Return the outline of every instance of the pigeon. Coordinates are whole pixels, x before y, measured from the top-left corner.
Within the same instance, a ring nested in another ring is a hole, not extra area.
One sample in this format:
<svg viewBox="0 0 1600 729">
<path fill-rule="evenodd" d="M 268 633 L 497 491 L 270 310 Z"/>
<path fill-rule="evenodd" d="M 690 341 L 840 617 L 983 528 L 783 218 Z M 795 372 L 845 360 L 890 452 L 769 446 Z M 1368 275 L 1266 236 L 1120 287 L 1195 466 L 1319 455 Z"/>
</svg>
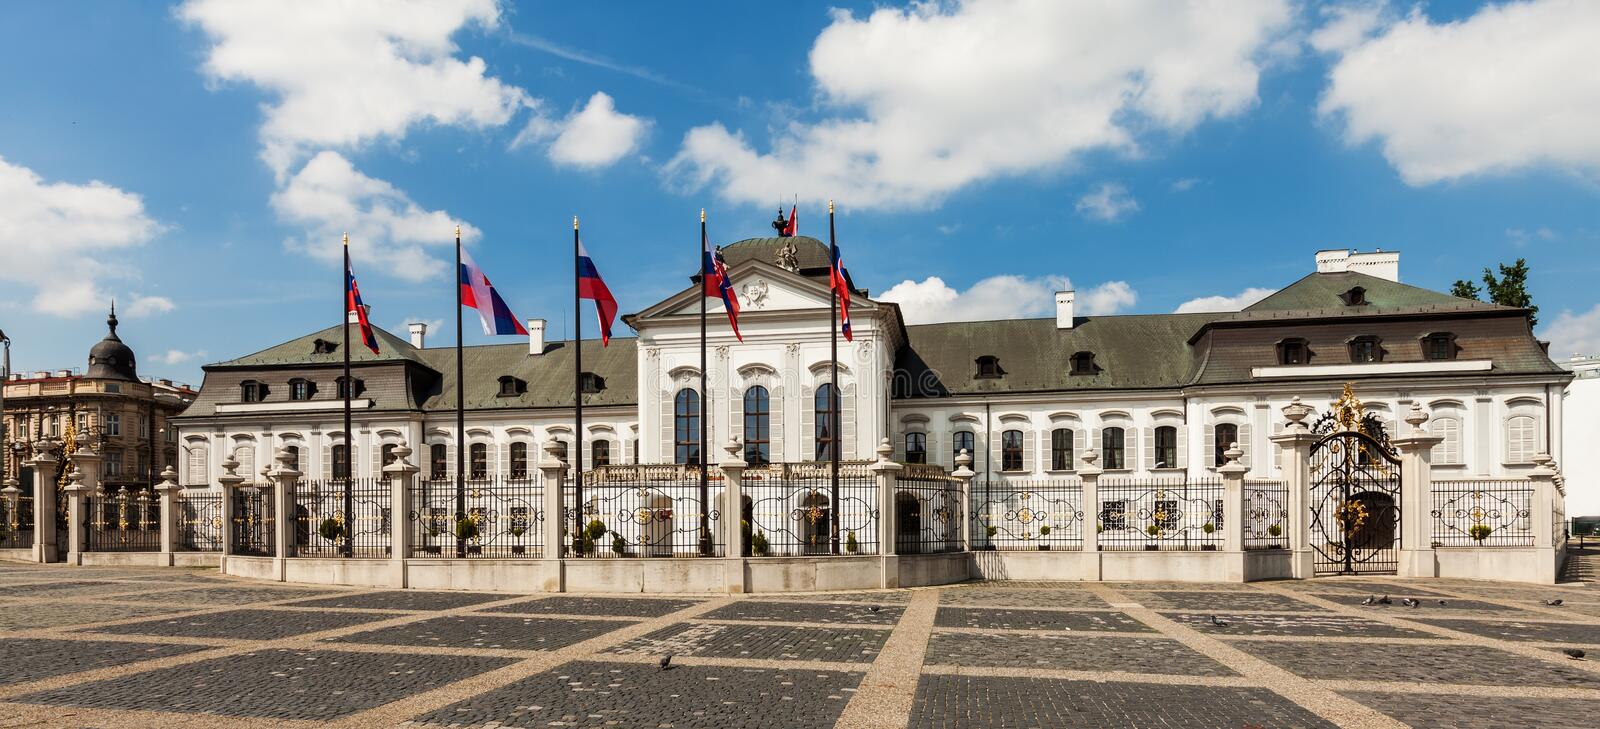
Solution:
<svg viewBox="0 0 1600 729">
<path fill-rule="evenodd" d="M 880 606 L 874 605 L 867 608 L 869 612 L 876 613 L 881 610 Z"/>
<path fill-rule="evenodd" d="M 1360 604 L 1364 606 L 1369 606 L 1377 602 L 1376 596 L 1369 595 L 1366 599 L 1363 600 Z"/>
<path fill-rule="evenodd" d="M 1409 598 L 1402 598 L 1402 604 L 1408 607 L 1412 608 L 1416 608 L 1420 605 L 1419 601 Z"/>
<path fill-rule="evenodd" d="M 664 671 L 670 669 L 670 663 L 673 657 L 673 655 L 669 653 L 662 657 L 659 662 L 660 669 Z"/>
<path fill-rule="evenodd" d="M 1572 658 L 1580 660 L 1584 658 L 1586 654 L 1584 650 L 1573 648 L 1563 649 L 1563 653 Z"/>
<path fill-rule="evenodd" d="M 1230 624 L 1228 621 L 1219 619 L 1217 616 L 1213 615 L 1209 617 L 1212 625 L 1219 627 L 1226 627 Z"/>
<path fill-rule="evenodd" d="M 1438 605 L 1443 606 L 1447 604 L 1445 599 L 1440 599 L 1437 601 Z"/>
<path fill-rule="evenodd" d="M 1558 599 L 1548 599 L 1544 601 L 1544 604 L 1548 606 L 1561 606 L 1565 600 L 1557 598 Z"/>
<path fill-rule="evenodd" d="M 1392 605 L 1392 601 L 1386 593 L 1382 598 L 1378 600 L 1378 604 L 1387 605 Z"/>
</svg>

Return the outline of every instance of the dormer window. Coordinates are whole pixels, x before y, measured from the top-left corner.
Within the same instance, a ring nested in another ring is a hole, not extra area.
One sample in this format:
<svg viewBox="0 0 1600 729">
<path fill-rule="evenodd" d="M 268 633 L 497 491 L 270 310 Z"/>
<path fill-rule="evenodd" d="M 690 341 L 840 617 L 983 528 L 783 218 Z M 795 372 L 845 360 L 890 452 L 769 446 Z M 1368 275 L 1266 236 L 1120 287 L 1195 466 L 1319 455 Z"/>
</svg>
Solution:
<svg viewBox="0 0 1600 729">
<path fill-rule="evenodd" d="M 364 381 L 358 378 L 354 379 L 354 391 L 347 393 L 347 379 L 339 376 L 336 380 L 337 397 L 340 399 L 358 397 L 364 393 Z"/>
<path fill-rule="evenodd" d="M 1423 359 L 1437 361 L 1455 359 L 1459 348 L 1456 344 L 1456 338 L 1453 333 L 1445 332 L 1437 332 L 1426 335 L 1422 340 Z"/>
<path fill-rule="evenodd" d="M 1070 375 L 1095 375 L 1100 369 L 1095 362 L 1094 355 L 1092 352 L 1083 351 L 1072 354 L 1070 358 Z"/>
<path fill-rule="evenodd" d="M 498 378 L 499 388 L 498 397 L 516 397 L 526 392 L 527 388 L 527 383 L 521 379 L 508 375 Z"/>
<path fill-rule="evenodd" d="M 313 354 L 333 354 L 338 348 L 339 344 L 319 338 L 313 341 Z"/>
<path fill-rule="evenodd" d="M 1354 363 L 1374 363 L 1382 360 L 1383 350 L 1381 346 L 1381 341 L 1377 336 L 1365 335 L 1350 339 L 1347 344 L 1349 352 L 1350 361 Z"/>
<path fill-rule="evenodd" d="M 581 391 L 585 394 L 596 394 L 604 390 L 606 385 L 604 378 L 592 372 L 584 372 L 580 374 L 580 385 Z"/>
<path fill-rule="evenodd" d="M 1000 367 L 998 357 L 991 355 L 984 355 L 976 359 L 977 369 L 977 378 L 986 378 L 990 379 L 1002 377 L 1006 372 Z"/>
<path fill-rule="evenodd" d="M 290 399 L 296 401 L 301 401 L 310 400 L 314 392 L 314 384 L 307 380 L 302 378 L 294 378 L 289 381 L 290 393 Z"/>
<path fill-rule="evenodd" d="M 1339 295 L 1344 304 L 1348 306 L 1359 306 L 1368 305 L 1369 303 L 1366 297 L 1366 288 L 1359 286 L 1355 286 Z"/>
<path fill-rule="evenodd" d="M 264 383 L 253 380 L 247 380 L 241 383 L 241 402 L 246 403 L 253 403 L 262 402 L 265 398 L 267 389 Z"/>
<path fill-rule="evenodd" d="M 1300 338 L 1289 338 L 1278 341 L 1277 346 L 1277 360 L 1280 365 L 1300 365 L 1307 364 L 1311 356 L 1311 352 L 1307 340 Z"/>
</svg>

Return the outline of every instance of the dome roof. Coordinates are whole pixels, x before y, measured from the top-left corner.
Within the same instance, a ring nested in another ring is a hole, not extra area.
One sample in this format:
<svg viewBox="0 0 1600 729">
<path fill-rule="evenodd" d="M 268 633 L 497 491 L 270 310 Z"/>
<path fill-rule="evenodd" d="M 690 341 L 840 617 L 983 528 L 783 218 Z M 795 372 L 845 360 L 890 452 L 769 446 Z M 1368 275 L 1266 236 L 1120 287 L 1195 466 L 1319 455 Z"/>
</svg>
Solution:
<svg viewBox="0 0 1600 729">
<path fill-rule="evenodd" d="M 137 381 L 136 362 L 133 350 L 120 340 L 116 332 L 118 322 L 113 304 L 107 320 L 108 330 L 106 337 L 92 347 L 88 359 L 87 378 L 110 379 Z"/>
</svg>

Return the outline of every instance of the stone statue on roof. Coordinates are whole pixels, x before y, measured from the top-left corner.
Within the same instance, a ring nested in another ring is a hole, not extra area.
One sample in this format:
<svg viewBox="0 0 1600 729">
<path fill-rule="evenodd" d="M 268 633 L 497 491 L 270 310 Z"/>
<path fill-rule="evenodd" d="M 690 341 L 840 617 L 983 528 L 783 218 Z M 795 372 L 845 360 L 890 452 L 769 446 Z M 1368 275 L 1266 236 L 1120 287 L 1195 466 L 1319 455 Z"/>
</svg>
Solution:
<svg viewBox="0 0 1600 729">
<path fill-rule="evenodd" d="M 777 264 L 782 268 L 791 272 L 798 272 L 799 268 L 797 253 L 797 249 L 792 240 L 786 239 L 784 243 L 777 252 Z"/>
</svg>

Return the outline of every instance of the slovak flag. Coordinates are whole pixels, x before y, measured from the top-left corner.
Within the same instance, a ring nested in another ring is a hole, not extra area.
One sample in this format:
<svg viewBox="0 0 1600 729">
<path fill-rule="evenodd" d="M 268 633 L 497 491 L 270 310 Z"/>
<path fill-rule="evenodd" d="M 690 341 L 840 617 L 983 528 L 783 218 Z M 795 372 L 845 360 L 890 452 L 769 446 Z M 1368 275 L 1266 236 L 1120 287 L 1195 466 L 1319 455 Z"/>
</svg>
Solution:
<svg viewBox="0 0 1600 729">
<path fill-rule="evenodd" d="M 720 249 L 712 250 L 703 230 L 702 236 L 704 296 L 720 298 L 726 310 L 730 325 L 738 341 L 743 342 L 737 323 L 739 312 L 739 304 L 728 274 L 725 259 Z"/>
<path fill-rule="evenodd" d="M 793 237 L 797 235 L 798 228 L 797 217 L 797 206 L 792 206 L 790 215 L 784 228 L 780 233 L 780 237 Z"/>
<path fill-rule="evenodd" d="M 368 317 L 367 310 L 363 303 L 356 280 L 349 262 L 347 252 L 345 281 L 346 299 L 346 312 L 355 311 L 363 344 L 375 354 L 379 354 L 379 347 Z"/>
<path fill-rule="evenodd" d="M 463 247 L 460 252 L 461 264 L 458 277 L 462 305 L 474 308 L 478 311 L 485 335 L 528 335 L 527 330 L 518 320 L 481 270 L 470 257 Z"/>
<path fill-rule="evenodd" d="M 618 310 L 618 303 L 600 276 L 592 259 L 580 241 L 578 245 L 577 274 L 577 290 L 580 299 L 589 299 L 596 302 L 597 316 L 601 330 L 603 346 L 608 345 L 612 327 Z"/>
<path fill-rule="evenodd" d="M 842 333 L 847 341 L 853 341 L 852 332 L 849 316 L 850 295 L 851 283 L 847 269 L 843 266 L 841 250 L 835 241 L 830 241 L 830 288 L 838 298 Z"/>
</svg>

